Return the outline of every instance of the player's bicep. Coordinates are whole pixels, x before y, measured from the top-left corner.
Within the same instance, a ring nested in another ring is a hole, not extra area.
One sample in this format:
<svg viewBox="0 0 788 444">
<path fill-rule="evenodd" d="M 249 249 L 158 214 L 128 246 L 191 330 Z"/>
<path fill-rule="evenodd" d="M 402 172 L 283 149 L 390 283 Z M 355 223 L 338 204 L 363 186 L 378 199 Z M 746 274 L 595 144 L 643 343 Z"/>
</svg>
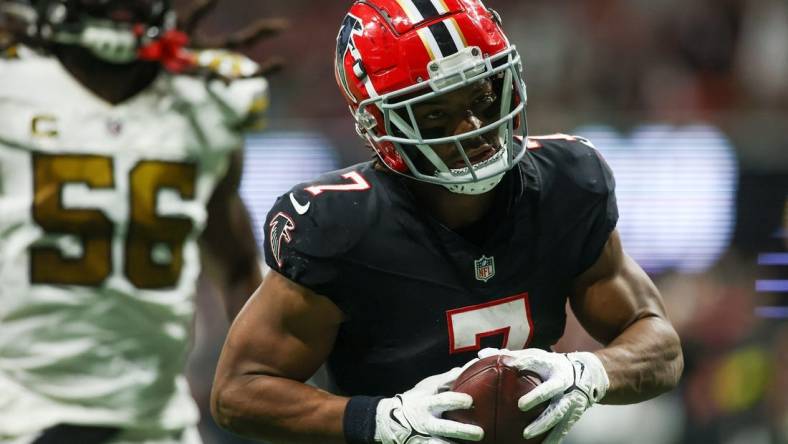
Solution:
<svg viewBox="0 0 788 444">
<path fill-rule="evenodd" d="M 247 228 L 248 219 L 243 202 L 239 194 L 239 189 L 243 168 L 243 150 L 237 150 L 229 156 L 229 163 L 226 173 L 218 182 L 207 205 L 207 211 L 208 215 L 205 228 L 201 238 L 203 245 L 209 249 L 211 254 L 220 254 L 228 249 L 227 244 L 228 240 L 235 243 L 238 239 L 238 228 L 245 228 L 240 231 L 242 236 L 252 235 L 251 228 Z"/>
<path fill-rule="evenodd" d="M 305 381 L 323 364 L 331 350 L 343 315 L 341 311 L 329 300 L 293 282 L 272 270 L 266 276 L 263 282 L 237 317 L 231 327 L 220 361 L 216 377 L 263 374 Z"/>
<path fill-rule="evenodd" d="M 603 344 L 608 344 L 629 326 L 640 319 L 653 316 L 666 317 L 660 294 L 651 280 L 638 264 L 624 252 L 618 232 L 613 230 L 600 256 L 592 267 L 579 276 L 575 281 L 570 301 L 573 312 L 588 333 Z"/>
</svg>

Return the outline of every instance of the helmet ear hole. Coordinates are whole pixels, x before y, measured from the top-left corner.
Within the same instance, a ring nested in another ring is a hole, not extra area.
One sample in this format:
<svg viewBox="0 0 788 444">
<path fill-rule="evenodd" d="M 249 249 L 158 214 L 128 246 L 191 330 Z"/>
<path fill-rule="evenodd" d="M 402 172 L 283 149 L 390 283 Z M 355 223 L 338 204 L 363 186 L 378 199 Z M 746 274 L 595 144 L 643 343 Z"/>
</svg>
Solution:
<svg viewBox="0 0 788 444">
<path fill-rule="evenodd" d="M 402 173 L 408 172 L 408 167 L 400 155 L 389 141 L 381 144 L 379 153 L 382 160 L 388 167 L 395 171 Z"/>
<path fill-rule="evenodd" d="M 362 139 L 367 140 L 385 165 L 392 170 L 402 173 L 408 172 L 408 168 L 406 164 L 391 142 L 382 142 L 376 143 L 372 142 L 369 133 L 374 132 L 375 128 L 382 127 L 377 116 L 374 108 L 372 113 L 366 108 L 360 108 L 355 112 L 356 124 L 356 130 L 358 134 Z"/>
</svg>

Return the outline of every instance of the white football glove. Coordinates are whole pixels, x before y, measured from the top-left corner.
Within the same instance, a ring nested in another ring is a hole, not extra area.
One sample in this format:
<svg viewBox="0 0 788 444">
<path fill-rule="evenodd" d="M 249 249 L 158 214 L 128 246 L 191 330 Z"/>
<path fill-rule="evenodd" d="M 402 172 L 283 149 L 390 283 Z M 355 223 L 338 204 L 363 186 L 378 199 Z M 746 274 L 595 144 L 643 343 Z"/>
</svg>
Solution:
<svg viewBox="0 0 788 444">
<path fill-rule="evenodd" d="M 609 385 L 609 379 L 602 363 L 593 353 L 583 352 L 560 354 L 533 348 L 516 351 L 487 348 L 479 352 L 479 358 L 502 354 L 514 357 L 512 365 L 521 370 L 529 370 L 539 375 L 543 382 L 518 400 L 518 406 L 522 411 L 526 411 L 547 400 L 551 400 L 547 408 L 528 426 L 524 429 L 523 436 L 526 440 L 539 435 L 552 428 L 553 429 L 542 443 L 547 444 L 555 444 L 560 442 L 585 411 L 604 397 Z"/>
<path fill-rule="evenodd" d="M 484 435 L 483 429 L 473 425 L 442 419 L 441 414 L 446 411 L 471 408 L 473 401 L 469 394 L 448 391 L 451 384 L 465 369 L 478 359 L 474 359 L 461 368 L 456 367 L 447 372 L 429 377 L 421 381 L 412 389 L 391 398 L 385 398 L 377 405 L 375 440 L 384 444 L 452 444 L 447 440 L 441 438 L 454 438 L 473 441 L 480 441 Z"/>
</svg>

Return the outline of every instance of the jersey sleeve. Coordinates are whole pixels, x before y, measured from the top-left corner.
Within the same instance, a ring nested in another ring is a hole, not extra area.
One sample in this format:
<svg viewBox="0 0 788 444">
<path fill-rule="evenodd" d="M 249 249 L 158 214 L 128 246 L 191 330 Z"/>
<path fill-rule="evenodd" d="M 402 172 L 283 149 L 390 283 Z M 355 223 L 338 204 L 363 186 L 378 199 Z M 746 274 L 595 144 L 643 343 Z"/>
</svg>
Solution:
<svg viewBox="0 0 788 444">
<path fill-rule="evenodd" d="M 594 161 L 598 164 L 594 175 L 599 182 L 599 189 L 600 197 L 597 203 L 591 208 L 587 222 L 587 230 L 580 256 L 578 267 L 575 274 L 580 274 L 592 266 L 599 257 L 610 235 L 616 226 L 619 216 L 615 192 L 615 180 L 612 170 L 599 152 L 595 149 L 591 149 Z"/>
<path fill-rule="evenodd" d="M 543 228 L 539 240 L 547 249 L 560 251 L 567 261 L 563 264 L 573 277 L 579 275 L 595 263 L 618 220 L 618 212 L 615 193 L 615 182 L 612 170 L 590 141 L 576 136 L 558 135 L 534 139 L 538 149 L 530 151 L 538 170 L 541 183 L 540 222 Z"/>
<path fill-rule="evenodd" d="M 277 199 L 266 219 L 265 225 L 264 258 L 269 267 L 294 282 L 330 299 L 346 314 L 353 311 L 352 273 L 346 271 L 353 268 L 347 257 L 365 231 L 363 204 L 356 206 L 360 202 L 347 193 L 323 193 L 317 197 L 306 191 L 308 184 L 301 184 Z"/>
<path fill-rule="evenodd" d="M 294 209 L 287 194 L 279 197 L 267 216 L 264 228 L 265 232 L 264 253 L 266 264 L 272 269 L 291 280 L 320 294 L 330 293 L 331 284 L 336 280 L 338 271 L 331 257 L 319 257 L 308 244 L 316 242 L 315 237 L 321 237 L 320 228 L 314 221 L 300 215 Z"/>
</svg>

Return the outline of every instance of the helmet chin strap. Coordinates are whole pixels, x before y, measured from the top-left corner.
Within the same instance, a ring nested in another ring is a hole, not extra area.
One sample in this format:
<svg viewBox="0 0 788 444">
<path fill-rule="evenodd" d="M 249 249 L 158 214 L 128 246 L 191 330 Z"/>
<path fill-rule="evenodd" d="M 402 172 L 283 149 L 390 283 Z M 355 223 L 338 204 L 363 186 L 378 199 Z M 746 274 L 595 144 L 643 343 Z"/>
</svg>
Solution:
<svg viewBox="0 0 788 444">
<path fill-rule="evenodd" d="M 461 184 L 444 184 L 442 185 L 452 193 L 468 195 L 477 195 L 485 193 L 495 188 L 501 181 L 505 173 L 503 172 L 499 174 L 476 182 Z"/>
<path fill-rule="evenodd" d="M 452 170 L 449 175 L 453 172 L 459 172 L 474 169 L 476 174 L 485 177 L 471 182 L 459 183 L 443 183 L 442 185 L 451 192 L 459 194 L 472 195 L 482 194 L 492 190 L 500 183 L 508 168 L 506 168 L 507 158 L 510 148 L 505 145 L 489 159 L 478 164 L 464 168 L 460 170 Z M 446 176 L 446 173 L 436 172 L 436 175 L 442 176 Z"/>
</svg>

